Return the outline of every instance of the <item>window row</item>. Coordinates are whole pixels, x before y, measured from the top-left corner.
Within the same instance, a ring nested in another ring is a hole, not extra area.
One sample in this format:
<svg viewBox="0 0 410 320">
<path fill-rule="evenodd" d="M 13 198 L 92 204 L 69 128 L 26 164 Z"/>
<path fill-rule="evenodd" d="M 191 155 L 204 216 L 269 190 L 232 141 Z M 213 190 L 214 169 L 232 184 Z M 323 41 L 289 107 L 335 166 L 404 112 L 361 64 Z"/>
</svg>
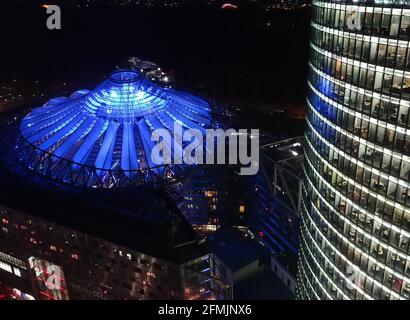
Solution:
<svg viewBox="0 0 410 320">
<path fill-rule="evenodd" d="M 331 292 L 335 290 L 335 285 L 352 299 L 367 299 L 365 294 L 376 299 L 398 299 L 399 295 L 405 297 L 410 295 L 410 284 L 394 274 L 381 267 L 347 242 L 329 228 L 322 231 L 321 227 L 324 223 L 320 218 L 309 212 L 304 212 L 305 218 L 305 226 L 302 231 L 304 240 L 303 244 L 313 253 L 313 259 L 319 264 L 326 273 L 327 277 L 322 277 L 325 282 L 320 284 L 325 285 L 328 276 L 332 279 Z M 390 294 L 388 290 L 391 290 L 397 294 Z M 320 248 L 319 250 L 314 244 L 315 242 Z M 357 265 L 362 272 L 356 269 Z"/>
<path fill-rule="evenodd" d="M 313 43 L 317 46 L 325 50 L 333 53 L 337 55 L 373 64 L 401 70 L 410 70 L 410 52 L 409 47 L 401 46 L 397 46 L 397 44 L 387 44 L 370 41 L 365 41 L 352 37 L 348 37 L 346 33 L 340 31 L 334 34 L 320 30 L 314 27 L 312 30 L 312 34 L 311 38 Z"/>
<path fill-rule="evenodd" d="M 376 35 L 391 38 L 397 38 L 405 40 L 410 39 L 410 16 L 402 14 L 392 14 L 391 10 L 385 8 L 383 13 L 379 12 L 374 12 L 374 7 L 366 7 L 366 12 L 361 12 L 355 8 L 350 10 L 341 10 L 333 8 L 327 8 L 319 6 L 313 6 L 313 14 L 312 18 L 314 22 L 322 25 L 341 30 L 352 32 L 358 32 L 367 35 Z"/>
<path fill-rule="evenodd" d="M 385 198 L 391 202 L 396 202 L 406 206 L 403 195 L 407 194 L 408 188 L 396 183 L 373 171 L 370 168 L 365 170 L 363 167 L 357 165 L 353 162 L 337 153 L 326 145 L 319 139 L 314 139 L 313 141 L 309 140 L 314 148 L 320 148 L 318 151 L 321 157 L 340 172 L 344 177 L 335 176 L 334 182 L 336 182 L 335 188 L 344 193 L 348 184 L 348 179 L 351 179 L 362 186 Z M 379 209 L 376 214 L 380 215 L 381 212 L 383 216 L 389 215 L 385 219 L 390 221 L 393 219 L 390 208 L 387 211 Z M 333 173 L 331 168 L 330 171 L 330 180 L 333 181 Z M 312 158 L 321 162 L 313 153 Z M 385 206 L 391 207 L 390 203 Z"/>
<path fill-rule="evenodd" d="M 386 123 L 382 121 L 372 121 L 370 118 L 364 117 L 359 114 L 353 114 L 329 104 L 314 93 L 310 92 L 309 97 L 310 104 L 316 112 L 320 114 L 322 118 L 330 121 L 335 129 L 326 134 L 326 139 L 334 137 L 335 131 L 339 131 L 347 135 L 354 135 L 360 138 L 365 139 L 369 142 L 368 145 L 372 145 L 396 151 L 398 156 L 400 154 L 408 155 L 410 147 L 410 135 L 395 130 L 390 127 L 386 127 Z M 382 167 L 385 172 L 409 181 L 410 178 L 407 166 L 399 167 L 396 165 L 393 167 Z M 366 160 L 365 154 L 360 154 L 359 159 Z"/>
<path fill-rule="evenodd" d="M 391 7 L 398 7 L 400 8 L 404 6 L 410 6 L 410 0 L 326 0 L 325 2 L 327 3 L 335 4 L 356 5 L 365 5 L 370 6 L 372 5 L 380 7 L 386 6 Z M 312 2 L 316 5 L 324 2 L 325 1 L 316 1 L 316 0 Z"/>
<path fill-rule="evenodd" d="M 410 76 L 395 75 L 384 72 L 372 70 L 366 66 L 359 66 L 343 62 L 339 59 L 328 57 L 318 52 L 312 48 L 311 53 L 310 62 L 317 68 L 334 78 L 349 84 L 360 87 L 364 89 L 373 91 L 398 98 L 410 99 Z"/>
<path fill-rule="evenodd" d="M 315 288 L 315 292 L 320 294 L 321 299 L 328 299 L 327 295 L 330 295 L 332 299 L 336 299 L 339 300 L 349 298 L 349 299 L 358 300 L 366 299 L 365 295 L 357 289 L 357 285 L 355 283 L 355 279 L 349 279 L 350 273 L 346 273 L 346 264 L 340 263 L 340 256 L 334 254 L 334 252 L 330 250 L 330 247 L 324 247 L 329 249 L 325 252 L 319 250 L 311 243 L 316 240 L 311 234 L 306 225 L 302 230 L 302 242 L 301 251 L 304 258 L 303 260 L 305 264 L 309 264 L 310 275 L 309 280 Z M 380 288 L 379 292 L 375 293 L 386 299 L 391 298 L 389 296 L 385 298 L 385 291 Z M 312 226 L 311 222 L 308 217 L 306 223 L 308 227 Z"/>
<path fill-rule="evenodd" d="M 407 206 L 409 189 L 401 185 L 368 172 L 364 173 L 362 168 L 358 167 L 354 164 L 349 163 L 344 170 L 348 171 L 355 176 L 355 180 L 346 175 L 340 170 L 335 171 L 337 168 L 330 163 L 323 163 L 321 159 L 307 149 L 306 154 L 309 160 L 313 162 L 322 178 L 335 188 L 339 192 L 358 206 L 369 212 L 375 212 L 376 216 L 384 218 L 382 219 L 390 222 L 410 232 L 410 213 L 407 211 L 403 211 L 403 206 Z M 321 152 L 326 152 L 328 147 L 322 143 L 322 148 Z M 335 159 L 344 165 L 344 160 Z M 371 189 L 364 186 L 367 184 L 372 185 Z M 360 181 L 363 183 L 356 182 L 356 180 Z"/>
<path fill-rule="evenodd" d="M 332 281 L 332 276 L 330 276 L 330 281 L 325 271 L 319 267 L 313 259 L 311 255 L 305 247 L 302 240 L 302 244 L 300 250 L 301 253 L 299 263 L 299 281 L 298 285 L 302 285 L 298 288 L 303 290 L 298 291 L 302 296 L 304 300 L 311 300 L 315 299 L 326 300 L 332 299 L 337 300 L 341 300 L 346 299 L 344 295 L 338 291 L 336 285 Z M 326 267 L 329 265 L 329 272 L 332 267 L 325 261 Z"/>
<path fill-rule="evenodd" d="M 382 220 L 389 224 L 392 223 L 398 228 L 402 228 L 408 232 L 410 231 L 410 212 L 404 211 L 403 207 L 396 205 L 390 201 L 387 202 L 383 197 L 377 197 L 375 192 L 370 193 L 362 188 L 359 184 L 352 183 L 342 176 L 335 173 L 329 165 L 325 163 L 311 152 L 308 147 L 306 153 L 307 160 L 312 162 L 321 178 L 315 175 L 312 179 L 317 180 L 317 184 L 322 181 L 326 181 L 329 185 L 333 186 L 334 190 L 320 190 L 329 203 L 340 212 L 347 215 L 352 216 L 356 219 L 358 224 L 365 228 L 372 228 L 371 221 L 365 221 L 358 218 L 364 218 L 358 215 L 359 210 L 364 210 L 373 215 L 378 220 Z M 369 183 L 375 186 L 381 181 L 379 176 L 377 178 L 367 173 L 363 176 L 362 181 L 370 179 Z M 408 250 L 407 246 L 400 246 L 399 250 L 405 251 Z M 351 201 L 352 207 L 346 205 L 346 198 Z M 361 174 L 360 169 L 356 169 L 357 175 Z M 338 197 L 344 196 L 343 203 Z M 309 166 L 309 162 L 306 164 Z"/>
<path fill-rule="evenodd" d="M 308 188 L 314 192 L 310 196 L 311 201 L 308 207 L 312 210 L 311 216 L 317 215 L 320 221 L 318 225 L 325 235 L 331 232 L 335 233 L 340 239 L 342 234 L 346 239 L 343 240 L 359 250 L 371 256 L 382 264 L 387 266 L 394 270 L 397 274 L 403 275 L 405 277 L 410 278 L 410 263 L 409 259 L 404 258 L 404 253 L 399 254 L 400 251 L 388 250 L 388 244 L 392 243 L 402 247 L 408 247 L 409 242 L 409 238 L 381 224 L 380 222 L 362 214 L 361 218 L 363 221 L 360 226 L 356 224 L 357 220 L 357 215 L 350 215 L 337 211 L 331 210 L 327 204 L 316 194 L 313 188 Z M 390 238 L 391 241 L 380 241 L 379 238 Z M 366 227 L 371 224 L 372 226 L 370 229 Z M 370 222 L 364 221 L 367 219 L 372 221 Z M 328 227 L 331 225 L 334 230 Z M 336 247 L 339 244 L 333 243 Z M 362 226 L 365 224 L 366 228 Z"/>
<path fill-rule="evenodd" d="M 405 105 L 405 101 L 401 101 L 395 98 L 390 98 L 387 96 L 381 96 L 380 94 L 373 92 L 360 93 L 361 90 L 357 88 L 348 88 L 342 83 L 338 84 L 337 81 L 331 81 L 317 74 L 314 69 L 309 69 L 309 80 L 316 90 L 328 98 L 345 107 L 368 116 L 372 118 L 380 120 L 384 125 L 388 123 L 405 128 L 410 128 L 409 107 Z"/>
<path fill-rule="evenodd" d="M 321 140 L 309 133 L 308 137 L 309 141 L 316 150 L 324 160 L 325 160 L 347 178 L 339 182 L 335 187 L 344 190 L 347 185 L 347 179 L 351 179 L 370 190 L 375 194 L 381 195 L 387 199 L 404 205 L 408 205 L 407 197 L 408 191 L 409 193 L 408 187 L 404 187 L 402 184 L 387 178 L 374 171 L 369 168 L 365 170 L 364 168 L 360 166 L 336 152 L 327 145 Z"/>
<path fill-rule="evenodd" d="M 378 169 L 384 173 L 400 178 L 401 180 L 410 181 L 410 165 L 409 161 L 398 153 L 392 155 L 388 152 L 381 152 L 382 148 L 387 148 L 388 144 L 382 144 L 379 146 L 370 142 L 357 141 L 357 134 L 353 132 L 349 134 L 348 130 L 343 130 L 332 124 L 327 123 L 322 119 L 326 119 L 326 113 L 320 111 L 319 115 L 311 110 L 312 106 L 308 104 L 307 116 L 314 130 L 326 141 L 328 145 L 334 145 L 340 150 L 364 163 L 374 169 Z M 397 146 L 392 149 L 400 151 L 399 147 L 403 144 L 408 144 L 408 138 L 401 133 L 388 129 L 389 132 L 395 133 L 394 142 L 393 146 Z M 309 130 L 308 134 L 313 133 Z M 364 121 L 359 118 L 358 121 Z"/>
<path fill-rule="evenodd" d="M 408 232 L 410 231 L 410 213 L 401 207 L 385 201 L 382 197 L 378 198 L 375 194 L 371 194 L 356 184 L 350 182 L 342 176 L 337 174 L 333 169 L 316 156 L 310 150 L 306 150 L 306 164 L 311 173 L 315 174 L 311 179 L 314 184 L 329 204 L 336 210 L 356 223 L 360 227 L 369 231 L 373 231 L 374 221 L 382 222 L 383 228 L 390 228 L 391 224 Z M 409 252 L 408 242 L 402 243 L 396 242 L 397 238 L 391 239 L 390 234 L 380 234 L 380 241 L 388 243 L 405 253 Z M 315 168 L 317 175 L 310 167 L 310 162 Z M 365 210 L 367 213 L 362 214 Z"/>
</svg>

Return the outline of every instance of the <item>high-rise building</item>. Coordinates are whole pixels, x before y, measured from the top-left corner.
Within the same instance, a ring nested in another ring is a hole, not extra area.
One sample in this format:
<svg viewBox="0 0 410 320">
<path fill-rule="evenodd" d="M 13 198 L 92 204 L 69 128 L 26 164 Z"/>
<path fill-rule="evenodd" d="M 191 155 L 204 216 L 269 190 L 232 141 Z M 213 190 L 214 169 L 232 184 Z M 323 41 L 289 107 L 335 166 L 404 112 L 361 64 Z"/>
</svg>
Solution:
<svg viewBox="0 0 410 320">
<path fill-rule="evenodd" d="M 409 117 L 410 95 L 410 2 L 391 0 L 359 1 L 313 1 L 313 12 L 311 50 L 309 66 L 309 86 L 304 173 L 302 193 L 302 213 L 301 244 L 298 268 L 297 298 L 302 299 L 410 299 L 410 191 L 409 187 L 410 157 L 410 122 Z"/>
</svg>

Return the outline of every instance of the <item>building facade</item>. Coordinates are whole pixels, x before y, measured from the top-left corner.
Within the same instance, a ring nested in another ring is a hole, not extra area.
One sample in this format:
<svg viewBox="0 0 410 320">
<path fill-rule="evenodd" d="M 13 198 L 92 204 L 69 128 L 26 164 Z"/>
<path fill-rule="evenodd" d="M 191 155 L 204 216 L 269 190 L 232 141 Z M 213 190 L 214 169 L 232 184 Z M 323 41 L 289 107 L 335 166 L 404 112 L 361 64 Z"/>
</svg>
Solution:
<svg viewBox="0 0 410 320">
<path fill-rule="evenodd" d="M 224 167 L 210 166 L 203 166 L 199 168 L 195 168 L 186 180 L 182 182 L 178 192 L 183 195 L 183 199 L 179 205 L 180 210 L 199 235 L 206 235 L 214 232 L 222 226 L 231 225 L 242 227 L 246 226 L 247 222 L 247 208 L 245 198 L 245 182 L 233 169 Z"/>
<path fill-rule="evenodd" d="M 313 14 L 309 69 L 305 160 L 302 193 L 302 212 L 301 245 L 298 268 L 297 298 L 302 299 L 410 299 L 410 191 L 409 187 L 410 157 L 409 117 L 410 95 L 410 65 L 409 61 L 410 21 L 410 3 L 406 1 L 360 1 L 313 1 Z"/>
<path fill-rule="evenodd" d="M 270 263 L 272 269 L 282 281 L 295 294 L 295 289 L 297 268 L 300 221 L 301 193 L 301 175 L 303 164 L 303 148 L 304 140 L 303 136 L 299 136 L 267 143 L 260 148 L 260 169 L 257 175 L 251 177 L 248 191 L 251 215 L 250 222 L 250 229 L 257 238 L 269 251 L 271 256 Z"/>
<path fill-rule="evenodd" d="M 99 238 L 4 206 L 0 206 L 0 291 L 3 295 L 9 292 L 3 299 L 36 300 L 96 300 L 105 299 L 114 300 L 177 299 L 223 299 L 226 292 L 214 276 L 214 265 L 213 256 L 205 251 L 201 253 L 195 245 L 188 250 L 200 253 L 182 262 L 143 253 L 132 248 Z"/>
</svg>

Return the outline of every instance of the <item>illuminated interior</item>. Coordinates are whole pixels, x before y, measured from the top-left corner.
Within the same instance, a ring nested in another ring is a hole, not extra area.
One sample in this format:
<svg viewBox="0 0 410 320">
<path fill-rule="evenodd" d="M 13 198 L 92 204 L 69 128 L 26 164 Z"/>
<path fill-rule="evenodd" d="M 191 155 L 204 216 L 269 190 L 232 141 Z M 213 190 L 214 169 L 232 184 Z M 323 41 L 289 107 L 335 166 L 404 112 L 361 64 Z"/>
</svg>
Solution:
<svg viewBox="0 0 410 320">
<path fill-rule="evenodd" d="M 161 87 L 151 82 L 135 71 L 120 70 L 113 73 L 93 91 L 81 90 L 75 92 L 69 97 L 53 98 L 41 107 L 34 109 L 22 120 L 20 128 L 21 137 L 20 141 L 21 159 L 26 162 L 29 168 L 60 181 L 88 187 L 100 187 L 107 188 L 154 183 L 175 178 L 180 166 L 165 164 L 161 157 L 151 159 L 151 152 L 157 142 L 151 141 L 151 133 L 157 129 L 166 129 L 171 135 L 171 140 L 164 141 L 173 151 L 175 147 L 181 151 L 184 145 L 174 139 L 174 122 L 182 126 L 182 136 L 186 129 L 196 129 L 202 132 L 212 124 L 210 105 L 202 99 L 187 93 Z M 170 155 L 173 159 L 174 152 Z"/>
<path fill-rule="evenodd" d="M 298 267 L 297 298 L 302 299 L 410 299 L 410 131 L 409 109 L 410 105 L 410 66 L 409 62 L 410 34 L 410 8 L 396 7 L 394 2 L 381 2 L 385 7 L 359 2 L 353 6 L 346 1 L 313 1 L 313 13 L 307 120 L 305 159 L 303 185 L 301 246 Z"/>
</svg>

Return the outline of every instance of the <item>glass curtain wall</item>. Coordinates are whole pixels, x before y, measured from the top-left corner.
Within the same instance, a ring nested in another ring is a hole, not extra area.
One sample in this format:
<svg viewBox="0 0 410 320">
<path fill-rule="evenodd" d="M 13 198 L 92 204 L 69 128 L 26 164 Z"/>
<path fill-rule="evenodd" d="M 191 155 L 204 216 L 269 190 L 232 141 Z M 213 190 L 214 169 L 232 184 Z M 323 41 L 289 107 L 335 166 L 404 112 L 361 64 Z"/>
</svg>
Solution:
<svg viewBox="0 0 410 320">
<path fill-rule="evenodd" d="M 410 299 L 410 190 L 409 186 L 410 158 L 410 122 L 409 118 L 410 96 L 410 1 L 313 1 L 313 12 L 308 85 L 306 145 L 303 184 L 301 243 L 298 266 L 297 299 Z"/>
</svg>

